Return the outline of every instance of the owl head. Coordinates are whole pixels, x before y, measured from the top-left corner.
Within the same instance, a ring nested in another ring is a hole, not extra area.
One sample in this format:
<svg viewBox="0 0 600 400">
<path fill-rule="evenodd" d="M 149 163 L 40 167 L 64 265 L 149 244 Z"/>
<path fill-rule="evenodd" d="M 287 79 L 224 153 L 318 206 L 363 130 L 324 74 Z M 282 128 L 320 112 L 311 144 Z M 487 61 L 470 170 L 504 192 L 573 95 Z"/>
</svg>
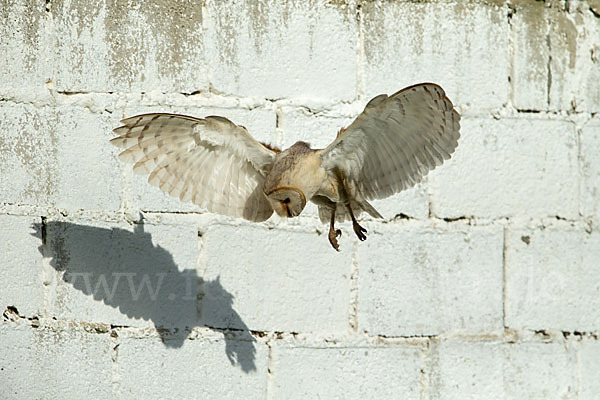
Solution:
<svg viewBox="0 0 600 400">
<path fill-rule="evenodd" d="M 263 190 L 275 212 L 282 217 L 294 217 L 300 215 L 306 205 L 307 200 L 313 196 L 320 184 L 319 177 L 315 177 L 314 171 L 318 168 L 318 161 L 314 152 L 306 142 L 298 142 L 288 149 L 277 154 L 270 172 L 266 177 Z"/>
<path fill-rule="evenodd" d="M 302 212 L 306 204 L 306 197 L 302 190 L 296 187 L 288 186 L 280 186 L 266 195 L 276 213 L 282 217 L 289 217 L 289 218 L 297 216 Z"/>
</svg>

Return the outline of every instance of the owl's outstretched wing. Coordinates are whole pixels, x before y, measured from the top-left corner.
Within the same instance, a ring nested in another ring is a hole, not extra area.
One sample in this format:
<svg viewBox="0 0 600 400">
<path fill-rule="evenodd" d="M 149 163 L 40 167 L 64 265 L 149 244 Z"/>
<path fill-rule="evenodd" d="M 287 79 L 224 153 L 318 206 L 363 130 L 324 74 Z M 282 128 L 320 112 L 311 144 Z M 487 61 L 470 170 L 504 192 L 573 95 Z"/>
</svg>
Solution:
<svg viewBox="0 0 600 400">
<path fill-rule="evenodd" d="M 451 156 L 458 144 L 460 124 L 460 117 L 440 86 L 429 82 L 408 87 L 390 96 L 380 95 L 371 100 L 360 115 L 326 148 L 321 151 L 322 163 L 326 169 L 335 170 L 341 175 L 342 179 L 367 200 L 384 198 L 412 186 L 420 181 L 426 174 Z"/>
<path fill-rule="evenodd" d="M 133 170 L 139 174 L 149 174 L 148 182 L 182 201 L 190 201 L 211 212 L 243 218 L 253 221 L 265 221 L 274 212 L 262 190 L 264 179 L 271 166 L 276 153 L 258 142 L 243 128 L 222 117 L 210 116 L 202 119 L 181 115 L 161 113 L 153 113 L 134 116 L 120 121 L 124 125 L 113 130 L 119 136 L 112 139 L 111 143 L 125 150 L 118 155 L 122 161 L 134 163 Z"/>
</svg>

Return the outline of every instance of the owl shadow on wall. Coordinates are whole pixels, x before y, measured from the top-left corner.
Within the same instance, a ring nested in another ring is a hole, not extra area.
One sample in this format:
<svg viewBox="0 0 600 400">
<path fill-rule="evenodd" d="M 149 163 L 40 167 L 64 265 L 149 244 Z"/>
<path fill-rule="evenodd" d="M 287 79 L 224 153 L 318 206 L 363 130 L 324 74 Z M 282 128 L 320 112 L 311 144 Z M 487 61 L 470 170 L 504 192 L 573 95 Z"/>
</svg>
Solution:
<svg viewBox="0 0 600 400">
<path fill-rule="evenodd" d="M 157 330 L 164 345 L 170 348 L 181 348 L 195 326 L 206 326 L 225 335 L 225 352 L 232 365 L 238 365 L 245 373 L 255 370 L 255 340 L 239 315 L 233 308 L 233 295 L 222 286 L 219 278 L 211 281 L 204 281 L 194 269 L 180 269 L 169 252 L 160 246 L 153 244 L 151 234 L 144 231 L 144 224 L 136 224 L 133 231 L 116 228 L 105 228 L 58 221 L 46 221 L 41 224 L 34 224 L 35 236 L 43 240 L 39 250 L 45 258 L 50 258 L 50 264 L 56 272 L 56 286 L 55 295 L 48 305 L 53 316 L 59 319 L 82 320 L 94 322 L 108 322 L 115 328 L 144 326 L 143 320 L 152 322 Z M 204 322 L 202 316 L 204 312 L 210 315 L 210 326 Z"/>
</svg>

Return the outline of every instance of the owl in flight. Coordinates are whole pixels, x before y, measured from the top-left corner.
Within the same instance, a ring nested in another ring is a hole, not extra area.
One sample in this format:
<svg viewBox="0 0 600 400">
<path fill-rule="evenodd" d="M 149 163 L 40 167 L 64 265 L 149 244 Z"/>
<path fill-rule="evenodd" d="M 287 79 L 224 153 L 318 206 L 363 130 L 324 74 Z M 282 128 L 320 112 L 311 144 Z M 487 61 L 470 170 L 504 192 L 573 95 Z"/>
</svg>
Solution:
<svg viewBox="0 0 600 400">
<path fill-rule="evenodd" d="M 313 149 L 302 140 L 282 151 L 256 141 L 245 128 L 217 115 L 201 118 L 165 113 L 153 113 L 134 116 L 120 121 L 124 125 L 113 130 L 118 135 L 110 143 L 124 149 L 118 156 L 122 161 L 133 163 L 134 173 L 149 174 L 148 182 L 182 201 L 190 201 L 211 212 L 258 222 L 267 220 L 274 212 L 283 217 L 297 217 L 309 200 L 317 205 L 321 221 L 329 224 L 328 238 L 333 248 L 339 251 L 338 238 L 342 232 L 334 227 L 335 222 L 352 221 L 354 232 L 361 241 L 365 240 L 367 231 L 356 220 L 363 211 L 375 218 L 383 218 L 368 201 L 388 197 L 414 185 L 426 174 L 451 156 L 458 144 L 460 117 L 440 86 L 428 82 L 405 88 L 390 96 L 382 94 L 369 101 L 364 110 L 349 126 L 340 130 L 333 142 L 323 149 Z"/>
</svg>

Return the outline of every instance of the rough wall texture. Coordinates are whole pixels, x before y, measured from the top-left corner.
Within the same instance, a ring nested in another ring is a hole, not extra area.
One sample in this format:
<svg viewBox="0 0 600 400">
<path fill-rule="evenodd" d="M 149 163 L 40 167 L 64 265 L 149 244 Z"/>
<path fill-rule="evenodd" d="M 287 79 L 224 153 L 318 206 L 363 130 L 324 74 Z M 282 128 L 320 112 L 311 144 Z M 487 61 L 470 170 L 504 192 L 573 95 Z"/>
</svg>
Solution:
<svg viewBox="0 0 600 400">
<path fill-rule="evenodd" d="M 470 399 L 596 399 L 600 397 L 600 77 L 600 3 L 596 1 L 272 1 L 0 0 L 0 398 L 164 398 L 331 399 L 335 398 Z M 258 138 L 284 147 L 300 139 L 322 147 L 377 93 L 390 93 L 421 80 L 441 83 L 463 116 L 461 141 L 453 159 L 414 188 L 377 204 L 386 221 L 365 220 L 370 237 L 359 244 L 346 223 L 339 254 L 330 248 L 313 207 L 297 220 L 272 219 L 260 225 L 219 217 L 165 196 L 116 159 L 117 150 L 107 143 L 119 119 L 136 113 L 162 110 L 202 116 L 219 113 L 246 127 Z"/>
</svg>

